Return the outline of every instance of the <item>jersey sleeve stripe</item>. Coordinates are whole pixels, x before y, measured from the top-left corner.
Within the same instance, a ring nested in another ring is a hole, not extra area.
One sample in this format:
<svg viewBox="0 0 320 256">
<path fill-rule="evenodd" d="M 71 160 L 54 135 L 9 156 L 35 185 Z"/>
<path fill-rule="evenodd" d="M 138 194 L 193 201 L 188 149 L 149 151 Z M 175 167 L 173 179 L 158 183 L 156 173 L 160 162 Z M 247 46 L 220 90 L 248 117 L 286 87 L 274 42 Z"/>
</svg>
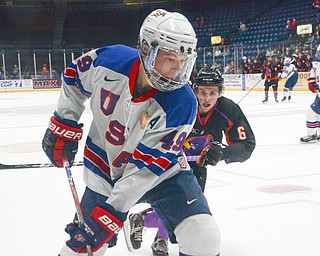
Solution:
<svg viewBox="0 0 320 256">
<path fill-rule="evenodd" d="M 154 173 L 159 176 L 172 166 L 178 162 L 174 159 L 176 159 L 176 155 L 172 153 L 164 153 L 159 150 L 150 148 L 146 146 L 141 143 L 140 142 L 136 149 L 133 153 L 131 162 L 137 166 L 138 168 L 142 168 L 144 167 L 148 169 Z"/>
<path fill-rule="evenodd" d="M 85 145 L 84 156 L 85 157 L 98 167 L 101 171 L 105 173 L 110 177 L 110 169 L 109 165 L 106 164 L 99 156 L 100 155 L 94 154 L 96 153 L 92 151 L 86 146 Z"/>
<path fill-rule="evenodd" d="M 76 65 L 72 63 L 64 70 L 63 75 L 63 81 L 69 86 L 76 86 L 82 93 L 88 97 L 92 96 L 91 95 L 91 92 L 88 91 L 84 89 L 84 88 L 77 72 Z"/>
<path fill-rule="evenodd" d="M 133 159 L 132 163 L 136 165 L 138 169 L 146 168 L 158 176 L 159 176 L 165 172 L 162 168 L 158 168 L 160 167 L 154 164 L 147 165 L 143 162 L 138 160 L 135 160 Z"/>
<path fill-rule="evenodd" d="M 170 163 L 171 162 L 166 159 L 161 157 L 157 158 L 155 158 L 151 155 L 147 155 L 137 150 L 135 150 L 133 156 L 134 159 L 139 160 L 143 162 L 147 165 L 154 164 L 158 166 L 164 171 L 167 169 L 170 164 Z"/>
<path fill-rule="evenodd" d="M 108 166 L 109 166 L 109 163 L 107 155 L 105 151 L 98 146 L 93 143 L 91 138 L 89 136 L 86 141 L 86 147 L 95 154 Z"/>
<path fill-rule="evenodd" d="M 115 183 L 115 181 L 112 181 L 110 177 L 97 166 L 88 159 L 85 156 L 84 158 L 84 166 L 94 173 L 98 175 L 108 182 L 109 184 L 114 185 Z"/>
</svg>

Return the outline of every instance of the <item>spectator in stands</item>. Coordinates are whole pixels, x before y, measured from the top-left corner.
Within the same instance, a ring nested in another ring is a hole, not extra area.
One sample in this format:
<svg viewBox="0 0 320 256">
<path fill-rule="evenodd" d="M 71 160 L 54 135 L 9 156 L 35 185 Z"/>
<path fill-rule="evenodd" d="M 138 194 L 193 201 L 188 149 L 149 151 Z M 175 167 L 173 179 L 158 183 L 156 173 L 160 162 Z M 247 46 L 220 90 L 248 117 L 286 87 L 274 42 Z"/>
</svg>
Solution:
<svg viewBox="0 0 320 256">
<path fill-rule="evenodd" d="M 205 23 L 204 18 L 202 15 L 201 17 L 197 17 L 195 23 L 196 27 L 201 28 L 199 27 L 204 27 Z"/>
<path fill-rule="evenodd" d="M 231 63 L 227 63 L 225 69 L 224 70 L 224 74 L 232 74 L 231 65 Z"/>
<path fill-rule="evenodd" d="M 315 37 L 315 40 L 318 39 L 318 38 L 320 34 L 319 30 L 320 32 L 320 22 L 317 27 L 316 25 L 315 31 L 315 35 L 314 33 Z"/>
<path fill-rule="evenodd" d="M 0 80 L 4 80 L 5 78 L 5 70 L 3 65 L 1 68 L 0 77 L 1 79 Z"/>
<path fill-rule="evenodd" d="M 290 57 L 292 55 L 292 51 L 290 47 L 286 47 L 285 50 L 284 56 L 286 57 Z"/>
<path fill-rule="evenodd" d="M 289 18 L 287 21 L 287 23 L 285 29 L 287 35 L 286 39 L 288 39 L 291 35 L 291 22 Z"/>
<path fill-rule="evenodd" d="M 307 71 L 305 72 L 310 72 L 310 71 L 312 67 L 312 62 L 313 60 L 310 54 L 308 54 L 306 58 L 306 69 Z"/>
<path fill-rule="evenodd" d="M 291 24 L 290 25 L 291 29 L 290 32 L 291 30 L 291 35 L 294 37 L 296 34 L 298 23 L 294 17 L 293 20 Z"/>
<path fill-rule="evenodd" d="M 206 62 L 203 67 L 203 70 L 206 72 L 210 72 L 210 68 L 208 64 Z"/>
<path fill-rule="evenodd" d="M 281 49 L 280 48 L 276 48 L 274 49 L 275 53 L 275 56 L 279 58 L 282 57 L 283 57 L 283 53 Z"/>
<path fill-rule="evenodd" d="M 254 58 L 252 65 L 253 74 L 254 73 L 262 73 L 262 67 L 256 58 L 255 60 Z"/>
<path fill-rule="evenodd" d="M 292 55 L 292 56 L 296 61 L 300 53 L 299 47 L 298 49 L 297 47 Z"/>
<path fill-rule="evenodd" d="M 276 56 L 276 52 L 277 52 L 276 48 L 272 49 L 270 51 L 270 56 L 273 58 L 277 57 Z"/>
<path fill-rule="evenodd" d="M 230 70 L 231 74 L 233 74 L 235 73 L 235 68 L 234 63 L 232 60 L 230 63 L 231 72 Z"/>
<path fill-rule="evenodd" d="M 300 46 L 304 46 L 306 43 L 308 39 L 306 36 L 306 34 L 301 34 L 299 35 L 298 36 L 298 45 Z"/>
<path fill-rule="evenodd" d="M 247 58 L 247 61 L 245 62 L 244 63 L 243 73 L 245 74 L 249 74 L 253 73 L 253 69 L 252 62 L 250 58 Z"/>
<path fill-rule="evenodd" d="M 312 4 L 312 8 L 318 11 L 317 18 L 317 23 L 320 23 L 320 1 L 318 0 L 314 1 Z"/>
<path fill-rule="evenodd" d="M 19 77 L 19 69 L 17 65 L 15 63 L 12 70 L 12 79 L 18 79 Z"/>
<path fill-rule="evenodd" d="M 270 46 L 266 51 L 265 55 L 266 57 L 267 58 L 272 57 L 271 54 L 272 54 L 272 50 Z"/>
<path fill-rule="evenodd" d="M 247 31 L 248 29 L 246 25 L 243 21 L 240 21 L 239 26 L 239 32 L 242 33 Z"/>
<path fill-rule="evenodd" d="M 305 64 L 305 60 L 301 52 L 299 53 L 298 54 L 298 55 L 296 59 L 296 62 L 294 63 L 299 73 L 300 72 L 305 72 L 306 65 Z"/>
<path fill-rule="evenodd" d="M 49 72 L 46 64 L 43 64 L 42 71 L 42 78 L 48 78 L 49 76 Z"/>
<path fill-rule="evenodd" d="M 257 56 L 257 60 L 261 67 L 263 66 L 266 59 L 267 58 L 263 55 L 262 51 L 259 51 L 258 55 Z"/>
<path fill-rule="evenodd" d="M 51 70 L 52 76 L 52 78 L 58 78 L 59 76 L 56 70 L 57 69 L 52 68 Z"/>
<path fill-rule="evenodd" d="M 283 67 L 283 58 L 281 57 L 276 57 L 274 60 L 276 67 L 277 65 L 277 71 L 278 69 L 279 73 L 282 71 Z"/>
<path fill-rule="evenodd" d="M 318 10 L 320 9 L 320 1 L 319 0 L 315 0 L 312 4 L 312 8 Z"/>
<path fill-rule="evenodd" d="M 222 55 L 221 49 L 218 47 L 216 47 L 214 54 L 215 57 L 218 57 Z"/>
<path fill-rule="evenodd" d="M 222 69 L 222 65 L 220 63 L 216 62 L 214 62 L 212 66 L 210 68 L 213 70 L 216 68 L 220 70 Z"/>
</svg>

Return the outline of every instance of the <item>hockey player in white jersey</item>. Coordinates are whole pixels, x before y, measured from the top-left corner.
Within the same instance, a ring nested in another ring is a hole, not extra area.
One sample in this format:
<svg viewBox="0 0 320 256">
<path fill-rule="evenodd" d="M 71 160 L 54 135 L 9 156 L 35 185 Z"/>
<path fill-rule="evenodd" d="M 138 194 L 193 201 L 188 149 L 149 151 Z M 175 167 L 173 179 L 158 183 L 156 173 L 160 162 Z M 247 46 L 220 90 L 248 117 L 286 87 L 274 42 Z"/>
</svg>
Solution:
<svg viewBox="0 0 320 256">
<path fill-rule="evenodd" d="M 288 101 L 290 101 L 292 96 L 292 93 L 293 89 L 297 82 L 298 78 L 298 74 L 297 70 L 295 66 L 292 62 L 291 58 L 287 57 L 284 60 L 284 65 L 283 70 L 280 77 L 282 78 L 280 79 L 287 78 L 287 80 L 284 86 L 283 97 L 281 101 L 283 102 L 287 100 L 287 95 L 288 97 Z"/>
<path fill-rule="evenodd" d="M 307 136 L 300 138 L 300 142 L 303 143 L 310 143 L 319 142 L 320 140 L 320 93 L 319 89 L 320 69 L 320 62 L 319 57 L 318 57 L 314 57 L 312 64 L 312 67 L 310 72 L 310 76 L 308 80 L 308 87 L 310 91 L 316 95 L 314 102 L 311 104 L 306 114 L 306 116 Z M 320 44 L 317 48 L 317 50 L 318 56 L 319 56 L 320 52 Z"/>
<path fill-rule="evenodd" d="M 66 158 L 72 165 L 82 134 L 82 126 L 78 122 L 84 110 L 84 103 L 89 97 L 93 118 L 84 149 L 84 180 L 87 185 L 80 204 L 86 221 L 78 227 L 77 218 L 64 229 L 71 236 L 60 252 L 60 256 L 76 256 L 87 255 L 87 245 L 91 246 L 95 256 L 103 256 L 107 248 L 113 245 L 131 207 L 140 202 L 149 203 L 157 212 L 168 231 L 171 242 L 179 244 L 179 256 L 219 256 L 220 246 L 220 234 L 216 222 L 212 216 L 207 202 L 187 162 L 186 157 L 182 150 L 183 143 L 190 132 L 195 121 L 197 105 L 195 96 L 187 83 L 195 62 L 197 40 L 191 24 L 183 15 L 159 9 L 149 14 L 142 24 L 139 35 L 138 50 L 121 45 L 108 46 L 90 51 L 72 62 L 63 73 L 63 80 L 61 93 L 56 110 L 42 141 L 43 149 L 53 164 L 61 168 Z"/>
</svg>

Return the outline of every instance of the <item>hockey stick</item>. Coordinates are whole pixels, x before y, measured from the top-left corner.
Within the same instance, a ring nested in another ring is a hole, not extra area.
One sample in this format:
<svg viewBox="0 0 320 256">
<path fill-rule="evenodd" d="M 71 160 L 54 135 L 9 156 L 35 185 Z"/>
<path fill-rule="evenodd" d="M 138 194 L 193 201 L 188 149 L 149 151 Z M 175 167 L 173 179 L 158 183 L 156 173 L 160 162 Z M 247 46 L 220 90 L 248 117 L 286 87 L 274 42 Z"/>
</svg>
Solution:
<svg viewBox="0 0 320 256">
<path fill-rule="evenodd" d="M 0 163 L 0 170 L 11 169 L 20 169 L 37 168 L 45 168 L 56 167 L 52 164 L 48 163 L 39 163 L 21 164 L 4 164 Z M 74 161 L 73 166 L 83 166 L 83 162 L 81 161 L 77 162 L 75 162 Z"/>
<path fill-rule="evenodd" d="M 197 155 L 194 156 L 187 156 L 187 160 L 188 162 L 191 161 L 196 161 L 201 157 Z"/>
<path fill-rule="evenodd" d="M 246 94 L 239 100 L 237 104 L 239 104 L 252 90 L 257 86 L 260 81 L 262 81 L 262 79 L 260 79 Z"/>
<path fill-rule="evenodd" d="M 49 163 L 37 163 L 19 164 L 4 164 L 0 163 L 0 170 L 11 169 L 21 169 L 40 168 L 48 168 L 55 167 L 53 164 Z M 200 156 L 187 156 L 187 160 L 190 161 L 197 161 L 199 157 Z M 76 161 L 78 162 L 74 162 L 72 166 L 83 166 L 83 161 Z"/>
<path fill-rule="evenodd" d="M 65 158 L 63 161 L 63 164 L 66 171 L 69 183 L 76 209 L 77 216 L 80 223 L 81 225 L 84 221 L 84 219 L 81 207 L 77 193 L 71 170 L 69 163 Z M 93 256 L 93 253 L 90 245 L 86 245 L 88 256 Z"/>
</svg>

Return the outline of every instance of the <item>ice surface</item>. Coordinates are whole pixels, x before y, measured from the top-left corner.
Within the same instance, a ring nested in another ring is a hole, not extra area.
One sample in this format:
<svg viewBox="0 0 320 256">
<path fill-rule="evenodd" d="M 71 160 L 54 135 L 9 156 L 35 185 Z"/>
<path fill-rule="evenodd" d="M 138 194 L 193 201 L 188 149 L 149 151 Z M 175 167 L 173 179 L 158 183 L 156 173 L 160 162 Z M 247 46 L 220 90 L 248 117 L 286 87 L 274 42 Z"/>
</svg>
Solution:
<svg viewBox="0 0 320 256">
<path fill-rule="evenodd" d="M 221 256 L 311 256 L 320 255 L 320 168 L 319 163 L 320 143 L 305 145 L 299 144 L 299 138 L 306 135 L 305 112 L 315 97 L 309 92 L 294 92 L 292 101 L 288 103 L 274 103 L 271 91 L 268 104 L 261 104 L 264 93 L 251 91 L 239 104 L 247 116 L 257 139 L 257 146 L 251 158 L 245 163 L 228 164 L 220 163 L 216 166 L 209 168 L 207 185 L 205 193 L 221 230 L 222 239 Z M 1 256 L 56 256 L 67 237 L 63 230 L 66 224 L 72 219 L 75 209 L 72 197 L 64 169 L 46 168 L 38 169 L 0 170 L 0 232 Z M 41 141 L 49 119 L 55 109 L 59 92 L 48 92 L 26 93 L 0 93 L 0 163 L 7 164 L 30 163 L 49 163 L 41 148 Z M 153 255 L 150 248 L 156 229 L 148 229 L 144 235 L 144 242 L 141 249 L 132 253 L 127 252 L 122 231 L 117 246 L 108 250 L 106 255 L 122 256 L 133 255 Z M 80 197 L 84 189 L 81 167 L 71 168 Z M 228 92 L 224 95 L 238 102 L 247 92 Z M 85 132 L 89 127 L 91 115 L 88 107 L 81 120 L 85 125 Z M 177 245 L 170 245 L 170 256 L 178 256 Z M 138 205 L 131 210 L 136 211 L 143 209 L 146 205 Z M 79 151 L 82 151 L 84 140 L 81 141 Z M 81 160 L 80 152 L 75 160 Z"/>
</svg>

